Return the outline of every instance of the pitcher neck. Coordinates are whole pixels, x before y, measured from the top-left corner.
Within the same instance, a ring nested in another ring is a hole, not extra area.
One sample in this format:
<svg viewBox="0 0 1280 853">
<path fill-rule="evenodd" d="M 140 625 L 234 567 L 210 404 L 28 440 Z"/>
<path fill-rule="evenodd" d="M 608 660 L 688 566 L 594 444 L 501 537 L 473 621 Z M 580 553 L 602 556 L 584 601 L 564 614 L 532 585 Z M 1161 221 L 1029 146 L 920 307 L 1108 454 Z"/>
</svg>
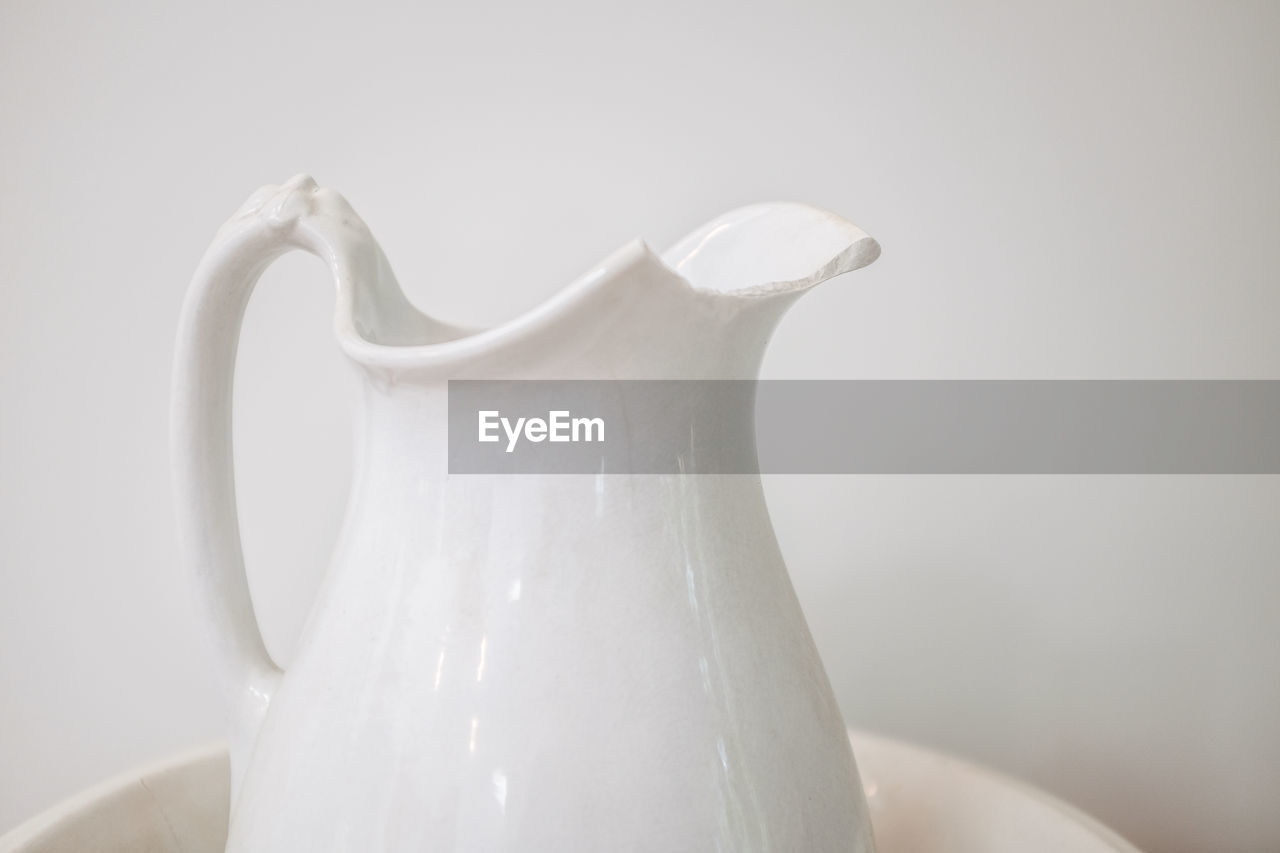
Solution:
<svg viewBox="0 0 1280 853">
<path fill-rule="evenodd" d="M 701 227 L 659 257 L 640 239 L 627 244 L 543 304 L 495 328 L 473 331 L 443 323 L 413 308 L 401 292 L 380 250 L 367 286 L 353 279 L 337 322 L 340 342 L 351 357 L 371 372 L 412 374 L 413 381 L 454 378 L 749 378 L 754 375 L 772 328 L 795 299 L 822 281 L 871 263 L 879 254 L 878 244 L 850 223 L 824 211 L 796 204 L 765 204 L 736 210 Z"/>
</svg>

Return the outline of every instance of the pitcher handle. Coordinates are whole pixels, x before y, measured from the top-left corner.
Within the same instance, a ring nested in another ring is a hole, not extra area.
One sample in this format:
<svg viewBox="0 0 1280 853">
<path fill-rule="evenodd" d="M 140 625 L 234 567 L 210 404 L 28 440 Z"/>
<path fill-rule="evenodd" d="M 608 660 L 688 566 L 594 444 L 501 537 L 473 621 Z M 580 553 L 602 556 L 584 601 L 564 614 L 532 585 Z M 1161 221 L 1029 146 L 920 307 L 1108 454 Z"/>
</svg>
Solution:
<svg viewBox="0 0 1280 853">
<path fill-rule="evenodd" d="M 351 300 L 359 282 L 377 288 L 379 276 L 390 276 L 380 250 L 364 223 L 338 193 L 318 187 L 310 177 L 301 174 L 280 186 L 264 186 L 220 229 L 196 271 L 183 305 L 177 340 L 172 390 L 171 441 L 180 552 L 195 580 L 200 606 L 224 684 L 234 696 L 231 745 L 233 803 L 259 728 L 283 673 L 266 649 L 253 608 L 245 572 L 236 505 L 232 449 L 232 385 L 241 321 L 254 285 L 272 261 L 294 248 L 314 253 L 328 264 L 337 284 L 339 301 Z"/>
</svg>

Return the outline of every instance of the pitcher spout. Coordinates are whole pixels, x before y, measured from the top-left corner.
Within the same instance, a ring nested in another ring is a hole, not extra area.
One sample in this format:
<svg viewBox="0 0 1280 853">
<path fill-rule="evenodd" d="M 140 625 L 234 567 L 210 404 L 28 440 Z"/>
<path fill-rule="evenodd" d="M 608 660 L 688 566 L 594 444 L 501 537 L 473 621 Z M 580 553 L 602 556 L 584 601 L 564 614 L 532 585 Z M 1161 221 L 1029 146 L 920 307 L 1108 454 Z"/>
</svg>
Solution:
<svg viewBox="0 0 1280 853">
<path fill-rule="evenodd" d="M 830 278 L 867 266 L 879 257 L 880 245 L 858 227 L 831 212 L 796 203 L 763 203 L 740 208 L 716 218 L 683 238 L 663 254 L 663 261 L 698 290 L 744 297 L 799 294 Z"/>
</svg>

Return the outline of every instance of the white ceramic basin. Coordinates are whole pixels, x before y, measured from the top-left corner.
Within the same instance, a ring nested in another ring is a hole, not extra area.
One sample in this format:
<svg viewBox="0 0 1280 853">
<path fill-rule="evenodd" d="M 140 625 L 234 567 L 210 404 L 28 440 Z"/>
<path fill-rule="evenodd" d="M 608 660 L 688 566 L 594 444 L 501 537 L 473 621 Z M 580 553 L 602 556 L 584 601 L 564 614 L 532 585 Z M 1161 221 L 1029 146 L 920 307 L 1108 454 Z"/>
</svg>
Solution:
<svg viewBox="0 0 1280 853">
<path fill-rule="evenodd" d="M 1136 849 L 1086 815 L 1040 791 L 970 763 L 890 739 L 854 732 L 851 736 L 869 801 L 879 853 L 1136 853 Z M 228 764 L 224 745 L 216 745 L 177 756 L 99 785 L 35 818 L 0 839 L 0 853 L 219 853 L 223 848 L 227 817 Z"/>
</svg>

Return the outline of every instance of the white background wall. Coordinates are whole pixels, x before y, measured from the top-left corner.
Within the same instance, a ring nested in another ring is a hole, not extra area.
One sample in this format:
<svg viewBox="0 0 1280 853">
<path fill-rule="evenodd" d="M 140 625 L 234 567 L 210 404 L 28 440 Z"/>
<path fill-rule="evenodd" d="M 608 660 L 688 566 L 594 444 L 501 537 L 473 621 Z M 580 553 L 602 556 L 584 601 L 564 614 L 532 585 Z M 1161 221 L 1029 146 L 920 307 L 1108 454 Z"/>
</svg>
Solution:
<svg viewBox="0 0 1280 853">
<path fill-rule="evenodd" d="M 767 376 L 827 378 L 1280 378 L 1280 5 L 1268 3 L 682 3 L 395 4 L 105 4 L 2 1 L 0 21 L 0 830 L 104 776 L 222 732 L 221 705 L 175 553 L 167 477 L 167 382 L 176 316 L 188 277 L 216 227 L 254 187 L 306 170 L 343 191 L 373 227 L 412 298 L 438 316 L 485 325 L 527 310 L 626 239 L 642 234 L 659 248 L 722 209 L 781 197 L 826 206 L 855 220 L 885 246 L 876 266 L 815 290 L 787 318 L 768 356 Z M 849 721 L 973 757 L 1039 783 L 1096 814 L 1154 853 L 1280 850 L 1280 484 L 1275 477 L 794 477 L 769 482 L 770 506 L 801 597 Z M 287 661 L 344 505 L 353 378 L 329 337 L 331 292 L 317 262 L 289 256 L 268 273 L 249 311 L 236 394 L 237 467 L 253 588 L 271 648 Z"/>
</svg>

